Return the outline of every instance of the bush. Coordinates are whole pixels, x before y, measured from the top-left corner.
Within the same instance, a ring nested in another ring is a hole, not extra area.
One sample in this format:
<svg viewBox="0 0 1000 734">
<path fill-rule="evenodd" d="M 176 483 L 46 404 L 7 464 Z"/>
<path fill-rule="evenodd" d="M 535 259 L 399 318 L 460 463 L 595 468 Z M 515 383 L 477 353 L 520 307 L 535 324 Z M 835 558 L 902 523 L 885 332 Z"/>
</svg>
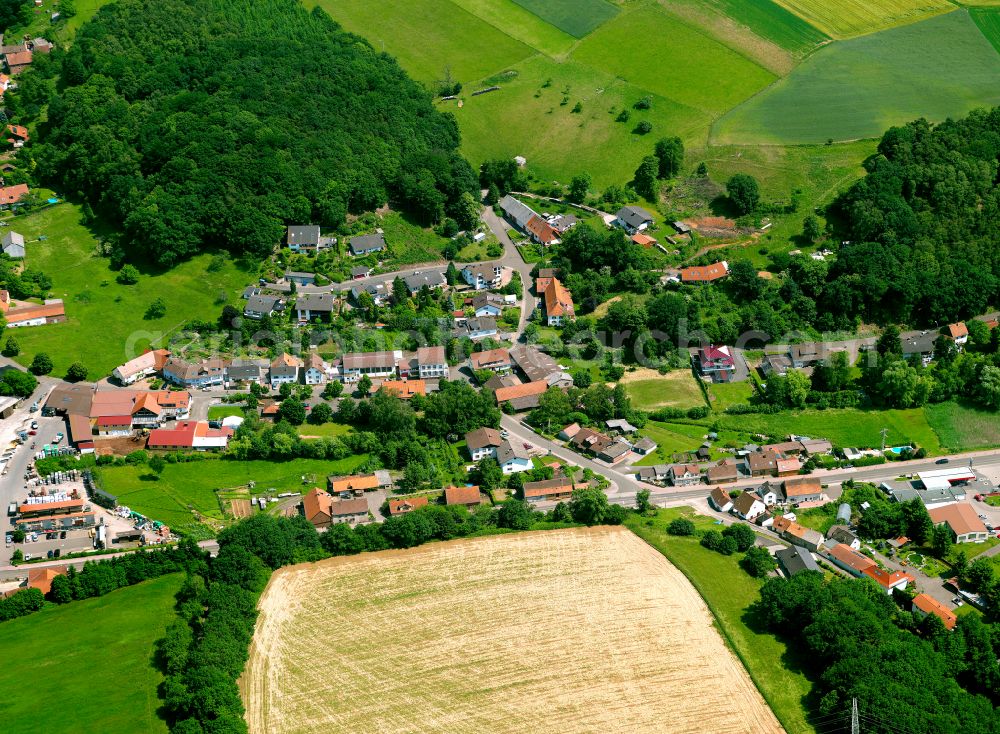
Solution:
<svg viewBox="0 0 1000 734">
<path fill-rule="evenodd" d="M 137 283 L 139 279 L 139 272 L 132 264 L 126 264 L 121 269 L 116 277 L 116 281 L 120 284 L 125 285 L 133 285 Z"/>
<path fill-rule="evenodd" d="M 52 372 L 53 368 L 53 364 L 51 359 L 47 353 L 43 352 L 40 352 L 35 355 L 29 369 L 31 373 L 37 376 L 46 375 Z"/>
<path fill-rule="evenodd" d="M 77 382 L 86 380 L 88 376 L 88 369 L 81 363 L 75 361 L 67 370 L 66 377 L 66 381 L 71 382 Z"/>
<path fill-rule="evenodd" d="M 744 557 L 740 562 L 741 567 L 750 575 L 756 578 L 761 578 L 767 575 L 776 569 L 777 565 L 774 559 L 766 549 L 758 546 L 748 548 Z"/>
<path fill-rule="evenodd" d="M 695 525 L 689 518 L 680 517 L 673 520 L 668 524 L 666 529 L 668 534 L 676 536 L 692 536 L 695 532 Z"/>
<path fill-rule="evenodd" d="M 756 538 L 756 534 L 750 526 L 744 523 L 736 523 L 725 528 L 722 533 L 724 537 L 732 538 L 736 544 L 736 550 L 740 552 L 744 552 L 753 547 Z"/>
</svg>

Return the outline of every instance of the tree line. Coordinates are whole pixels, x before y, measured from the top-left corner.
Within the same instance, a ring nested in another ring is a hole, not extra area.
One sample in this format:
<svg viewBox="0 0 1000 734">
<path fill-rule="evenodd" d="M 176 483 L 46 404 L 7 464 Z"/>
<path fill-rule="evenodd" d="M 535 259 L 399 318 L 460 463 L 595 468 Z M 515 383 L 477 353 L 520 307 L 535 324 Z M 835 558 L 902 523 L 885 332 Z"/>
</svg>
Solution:
<svg viewBox="0 0 1000 734">
<path fill-rule="evenodd" d="M 376 52 L 367 41 L 344 31 L 319 7 L 310 12 L 291 0 L 263 0 L 250 5 L 232 0 L 126 0 L 104 6 L 80 31 L 51 76 L 60 78 L 53 90 L 39 143 L 31 150 L 42 178 L 79 198 L 123 227 L 115 256 L 168 265 L 212 246 L 265 257 L 282 238 L 284 225 L 314 223 L 334 228 L 345 223 L 346 214 L 373 210 L 392 199 L 429 225 L 462 213 L 462 195 L 478 192 L 475 172 L 457 152 L 460 136 L 453 116 L 435 111 L 428 93 L 410 79 L 390 56 Z"/>
<path fill-rule="evenodd" d="M 9 597 L 0 599 L 0 622 L 29 614 L 42 608 L 46 600 L 58 604 L 65 604 L 77 600 L 101 596 L 117 589 L 133 585 L 171 573 L 190 570 L 200 562 L 203 553 L 192 540 L 182 540 L 177 546 L 154 550 L 143 550 L 97 561 L 88 561 L 80 571 L 70 564 L 65 574 L 57 576 L 53 579 L 50 591 L 44 597 L 40 590 L 32 588 L 21 590 Z"/>
</svg>

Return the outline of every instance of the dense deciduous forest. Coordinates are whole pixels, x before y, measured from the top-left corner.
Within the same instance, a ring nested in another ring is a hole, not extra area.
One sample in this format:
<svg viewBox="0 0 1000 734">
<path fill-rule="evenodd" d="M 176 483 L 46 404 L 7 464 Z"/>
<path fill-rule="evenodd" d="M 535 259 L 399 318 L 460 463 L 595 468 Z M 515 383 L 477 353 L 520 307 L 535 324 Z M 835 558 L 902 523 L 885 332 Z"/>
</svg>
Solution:
<svg viewBox="0 0 1000 734">
<path fill-rule="evenodd" d="M 454 210 L 462 193 L 478 190 L 477 176 L 457 151 L 460 133 L 452 116 L 435 111 L 428 93 L 406 76 L 392 57 L 376 52 L 365 40 L 345 32 L 319 8 L 309 12 L 292 0 L 261 0 L 251 3 L 222 0 L 124 0 L 103 7 L 81 30 L 62 62 L 62 90 L 53 96 L 48 111 L 48 127 L 34 153 L 41 175 L 69 194 L 77 194 L 123 226 L 125 249 L 166 266 L 205 248 L 218 246 L 259 256 L 270 252 L 288 223 L 342 224 L 347 213 L 377 208 L 393 198 L 427 223 L 435 223 Z"/>
<path fill-rule="evenodd" d="M 934 126 L 921 119 L 885 132 L 876 155 L 866 162 L 867 175 L 839 198 L 830 211 L 841 215 L 847 227 L 847 244 L 841 247 L 822 300 L 822 308 L 834 314 L 859 314 L 874 321 L 928 324 L 953 321 L 979 314 L 997 300 L 1000 277 L 1000 251 L 995 240 L 1000 222 L 1000 182 L 997 175 L 1000 152 L 1000 109 L 975 111 L 963 120 L 950 120 Z"/>
<path fill-rule="evenodd" d="M 789 579 L 769 579 L 751 612 L 756 622 L 788 640 L 816 683 L 813 694 L 821 716 L 848 711 L 855 696 L 865 717 L 865 731 L 889 734 L 896 732 L 1000 732 L 1000 721 L 995 708 L 999 670 L 996 661 L 1000 647 L 995 628 L 974 615 L 961 616 L 955 629 L 948 633 L 940 619 L 930 614 L 922 621 L 902 609 L 873 582 L 837 578 L 827 581 L 820 573 L 806 572 Z"/>
</svg>

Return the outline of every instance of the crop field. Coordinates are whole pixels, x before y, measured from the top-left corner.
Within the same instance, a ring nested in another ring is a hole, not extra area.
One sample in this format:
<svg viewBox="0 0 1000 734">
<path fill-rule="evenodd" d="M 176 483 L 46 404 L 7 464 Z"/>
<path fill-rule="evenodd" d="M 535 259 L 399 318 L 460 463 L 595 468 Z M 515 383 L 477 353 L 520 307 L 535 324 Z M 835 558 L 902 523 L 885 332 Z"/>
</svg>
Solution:
<svg viewBox="0 0 1000 734">
<path fill-rule="evenodd" d="M 963 451 L 1000 446 L 1000 422 L 996 413 L 966 406 L 954 401 L 949 401 L 943 403 L 928 405 L 924 409 L 928 422 L 939 438 L 941 445 L 953 451 Z"/>
<path fill-rule="evenodd" d="M 970 9 L 970 15 L 982 33 L 998 52 L 1000 52 L 1000 9 L 994 8 L 989 9 L 985 8 Z"/>
<path fill-rule="evenodd" d="M 214 273 L 207 270 L 213 256 L 204 254 L 183 263 L 165 273 L 143 273 L 135 286 L 118 285 L 108 260 L 95 254 L 98 244 L 95 233 L 82 224 L 79 207 L 64 203 L 8 220 L 10 228 L 25 236 L 28 266 L 43 271 L 52 279 L 52 297 L 64 299 L 67 319 L 64 323 L 8 330 L 15 334 L 22 351 L 17 359 L 27 366 L 37 352 L 45 351 L 53 358 L 54 375 L 61 376 L 72 362 L 79 361 L 90 369 L 90 379 L 99 379 L 127 359 L 139 354 L 155 339 L 165 340 L 185 322 L 195 318 L 214 319 L 221 311 L 223 297 L 234 302 L 244 286 L 256 278 L 256 274 L 243 272 L 228 257 Z M 167 314 L 161 318 L 146 321 L 143 314 L 157 296 L 166 302 Z"/>
<path fill-rule="evenodd" d="M 804 144 L 878 137 L 889 127 L 922 117 L 935 121 L 964 114 L 976 107 L 1000 104 L 1000 56 L 964 9 L 925 21 L 830 45 L 817 51 L 786 77 L 722 117 L 712 129 L 713 143 L 768 144 Z"/>
<path fill-rule="evenodd" d="M 251 734 L 309 733 L 330 731 L 470 734 L 474 732 L 661 732 L 666 721 L 674 734 L 703 732 L 709 720 L 712 732 L 757 734 L 783 731 L 746 673 L 713 626 L 711 613 L 688 580 L 654 549 L 623 528 L 597 527 L 483 537 L 287 567 L 275 573 L 260 602 L 260 615 L 241 685 Z M 708 687 L 726 695 L 704 695 Z"/>
<path fill-rule="evenodd" d="M 251 461 L 234 461 L 214 459 L 185 463 L 167 463 L 159 477 L 144 465 L 100 468 L 100 479 L 105 490 L 118 496 L 120 503 L 152 519 L 166 523 L 171 529 L 189 534 L 199 539 L 212 536 L 224 519 L 216 490 L 238 487 L 255 480 L 258 492 L 273 488 L 276 492 L 293 491 L 307 491 L 315 486 L 324 487 L 327 475 L 349 474 L 366 460 L 368 456 L 360 455 L 337 461 L 298 459 L 285 462 Z"/>
<path fill-rule="evenodd" d="M 562 57 L 569 53 L 577 42 L 576 38 L 550 24 L 534 13 L 512 0 L 450 0 L 500 31 L 551 57 Z"/>
<path fill-rule="evenodd" d="M 576 38 L 582 38 L 617 14 L 619 9 L 604 0 L 512 0 L 517 4 L 564 32 Z"/>
<path fill-rule="evenodd" d="M 825 33 L 772 0 L 702 0 L 704 3 L 715 6 L 728 16 L 752 29 L 758 35 L 796 54 L 809 51 L 829 39 Z"/>
<path fill-rule="evenodd" d="M 775 75 L 657 6 L 649 6 L 620 16 L 604 25 L 582 41 L 572 55 L 575 60 L 599 70 L 616 74 L 629 82 L 659 95 L 712 115 L 726 111 L 774 81 Z M 635 118 L 642 119 L 642 111 L 636 111 Z"/>
<path fill-rule="evenodd" d="M 696 536 L 680 537 L 666 534 L 666 526 L 676 517 L 683 516 L 693 521 L 699 531 L 715 529 L 714 518 L 694 513 L 690 508 L 673 508 L 657 511 L 655 518 L 645 518 L 630 514 L 626 522 L 628 527 L 658 550 L 690 580 L 707 604 L 731 648 L 736 651 L 749 673 L 788 734 L 805 734 L 815 732 L 806 720 L 803 703 L 810 693 L 811 683 L 801 672 L 801 661 L 797 659 L 795 650 L 770 634 L 756 631 L 757 626 L 746 609 L 758 599 L 762 581 L 751 577 L 738 567 L 738 555 L 727 556 L 702 548 Z M 714 722 L 710 722 L 701 731 L 715 731 Z"/>
<path fill-rule="evenodd" d="M 833 38 L 847 38 L 913 22 L 954 9 L 954 5 L 946 0 L 775 0 L 782 5 Z"/>
<path fill-rule="evenodd" d="M 183 576 L 170 575 L 112 592 L 105 596 L 49 607 L 31 615 L 0 624 L 0 648 L 4 652 L 0 675 L 2 731 L 7 734 L 121 732 L 167 733 L 166 723 L 156 715 L 161 703 L 156 690 L 164 678 L 152 665 L 153 645 L 174 618 L 174 597 Z"/>
<path fill-rule="evenodd" d="M 377 49 L 386 51 L 397 58 L 402 66 L 418 81 L 433 82 L 442 79 L 447 67 L 455 80 L 467 83 L 498 71 L 532 54 L 531 48 L 448 0 L 409 0 L 405 2 L 362 0 L 309 0 L 308 6 L 318 5 L 346 29 L 365 38 Z"/>
</svg>

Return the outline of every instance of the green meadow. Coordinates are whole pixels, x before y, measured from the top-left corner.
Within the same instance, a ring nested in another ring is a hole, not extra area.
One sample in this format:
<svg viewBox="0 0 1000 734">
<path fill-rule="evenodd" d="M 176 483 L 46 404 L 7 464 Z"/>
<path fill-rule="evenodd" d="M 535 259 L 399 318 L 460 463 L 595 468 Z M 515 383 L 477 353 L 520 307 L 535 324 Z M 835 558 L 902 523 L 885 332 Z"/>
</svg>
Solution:
<svg viewBox="0 0 1000 734">
<path fill-rule="evenodd" d="M 614 74 L 637 86 L 710 115 L 719 114 L 746 99 L 775 80 L 774 75 L 726 46 L 657 6 L 649 6 L 624 14 L 607 23 L 583 40 L 574 52 L 572 58 L 595 69 Z M 642 111 L 636 111 L 634 118 L 642 119 Z"/>
<path fill-rule="evenodd" d="M 569 53 L 577 42 L 576 38 L 550 24 L 534 13 L 511 0 L 452 0 L 452 2 L 476 16 L 498 30 L 550 57 L 561 57 Z"/>
<path fill-rule="evenodd" d="M 465 99 L 462 108 L 450 101 L 446 108 L 456 116 L 462 132 L 462 151 L 474 166 L 486 159 L 522 155 L 539 178 L 567 181 L 578 172 L 587 171 L 592 175 L 595 189 L 630 180 L 638 161 L 650 151 L 658 132 L 697 138 L 697 130 L 704 131 L 707 122 L 704 114 L 693 108 L 657 95 L 616 76 L 570 60 L 559 64 L 541 54 L 512 67 L 518 75 L 502 82 L 499 91 Z M 641 118 L 653 124 L 653 132 L 645 137 L 632 131 Z M 651 96 L 652 106 L 641 113 L 631 107 L 644 96 Z M 631 119 L 628 123 L 617 122 L 616 118 L 623 108 L 631 111 Z M 579 101 L 581 112 L 571 111 Z"/>
<path fill-rule="evenodd" d="M 973 20 L 982 33 L 998 52 L 1000 52 L 1000 9 L 996 8 L 977 8 L 969 11 Z"/>
<path fill-rule="evenodd" d="M 0 648 L 4 652 L 0 675 L 0 720 L 5 734 L 122 732 L 165 733 L 169 730 L 157 713 L 161 704 L 157 689 L 164 677 L 152 665 L 154 645 L 174 618 L 174 598 L 183 576 L 174 574 L 111 592 L 105 596 L 46 607 L 34 614 L 0 624 Z"/>
<path fill-rule="evenodd" d="M 350 474 L 368 459 L 365 454 L 336 461 L 297 459 L 285 462 L 255 461 L 234 461 L 213 458 L 187 463 L 168 463 L 158 478 L 146 465 L 100 468 L 99 473 L 102 488 L 118 497 L 118 502 L 145 516 L 166 523 L 172 530 L 183 532 L 199 539 L 212 536 L 214 528 L 223 523 L 224 517 L 216 492 L 220 490 L 243 486 L 254 480 L 258 492 L 273 489 L 277 492 L 295 491 L 306 492 L 315 487 L 324 488 L 327 475 Z"/>
<path fill-rule="evenodd" d="M 805 144 L 878 137 L 888 128 L 922 116 L 932 121 L 963 115 L 975 107 L 1000 104 L 1000 57 L 965 9 L 927 20 L 827 46 L 814 53 L 786 77 L 722 117 L 712 129 L 712 143 L 767 144 Z"/>
<path fill-rule="evenodd" d="M 582 38 L 599 26 L 614 17 L 619 11 L 615 6 L 604 0 L 512 0 L 518 5 L 531 12 L 558 29 L 576 38 Z"/>
<path fill-rule="evenodd" d="M 362 36 L 378 50 L 385 51 L 396 57 L 409 74 L 419 81 L 430 83 L 443 79 L 447 68 L 453 78 L 466 84 L 498 71 L 534 53 L 533 49 L 449 0 L 408 0 L 401 2 L 378 0 L 308 0 L 307 6 L 318 5 L 347 30 Z"/>
<path fill-rule="evenodd" d="M 24 235 L 26 243 L 26 266 L 43 271 L 52 279 L 51 297 L 64 299 L 67 321 L 62 323 L 11 330 L 22 349 L 18 359 L 27 366 L 37 352 L 46 351 L 53 359 L 55 375 L 62 376 L 72 362 L 83 362 L 94 380 L 107 376 L 114 367 L 144 351 L 150 344 L 163 344 L 190 319 L 217 319 L 225 303 L 238 301 L 241 290 L 257 278 L 256 272 L 243 271 L 227 254 L 211 267 L 212 254 L 199 255 L 163 273 L 140 268 L 140 279 L 136 285 L 120 285 L 108 259 L 97 254 L 99 233 L 85 226 L 78 206 L 63 203 L 9 219 L 9 228 Z M 159 297 L 166 303 L 166 316 L 146 320 L 145 311 Z"/>
</svg>

